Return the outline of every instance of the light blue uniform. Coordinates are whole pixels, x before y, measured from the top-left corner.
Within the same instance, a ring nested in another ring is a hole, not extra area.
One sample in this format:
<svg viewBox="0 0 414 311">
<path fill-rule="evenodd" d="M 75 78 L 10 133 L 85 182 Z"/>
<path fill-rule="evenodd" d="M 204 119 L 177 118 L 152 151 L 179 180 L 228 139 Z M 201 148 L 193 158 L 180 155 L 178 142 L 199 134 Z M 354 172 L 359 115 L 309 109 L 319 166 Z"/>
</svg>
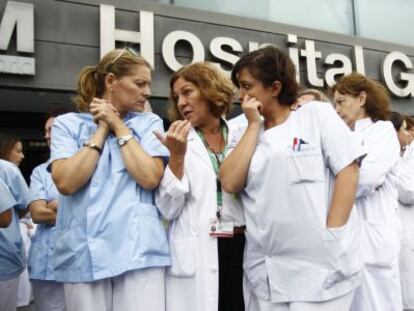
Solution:
<svg viewBox="0 0 414 311">
<path fill-rule="evenodd" d="M 94 172 L 88 183 L 71 196 L 59 195 L 59 210 L 56 224 L 54 262 L 56 280 L 64 282 L 87 282 L 116 276 L 128 271 L 150 267 L 160 267 L 170 265 L 170 257 L 166 233 L 154 202 L 153 192 L 141 188 L 126 170 L 116 138 L 111 132 L 105 142 L 98 162 Z M 89 140 L 97 127 L 89 113 L 70 113 L 55 118 L 52 131 L 51 162 L 73 156 L 81 149 L 84 142 Z M 125 124 L 129 127 L 136 139 L 147 153 L 154 157 L 168 157 L 168 151 L 156 138 L 152 131 L 164 132 L 161 119 L 153 113 L 129 113 L 124 119 Z"/>
<path fill-rule="evenodd" d="M 44 224 L 37 224 L 36 232 L 32 239 L 31 245 L 28 258 L 29 279 L 44 280 L 55 280 L 52 262 L 52 257 L 54 245 L 55 226 Z M 49 172 L 47 171 L 48 161 L 36 167 L 33 171 L 31 176 L 30 189 L 31 196 L 30 201 L 31 202 L 38 200 L 44 200 L 48 202 L 55 199 L 58 199 L 59 194 Z"/>
<path fill-rule="evenodd" d="M 29 190 L 24 179 L 19 170 L 14 164 L 0 159 L 0 213 L 12 208 L 12 223 L 6 228 L 0 228 L 0 281 L 12 279 L 16 277 L 24 270 L 26 263 L 26 258 L 23 244 L 20 232 L 19 219 L 16 209 L 25 209 L 29 201 Z"/>
</svg>

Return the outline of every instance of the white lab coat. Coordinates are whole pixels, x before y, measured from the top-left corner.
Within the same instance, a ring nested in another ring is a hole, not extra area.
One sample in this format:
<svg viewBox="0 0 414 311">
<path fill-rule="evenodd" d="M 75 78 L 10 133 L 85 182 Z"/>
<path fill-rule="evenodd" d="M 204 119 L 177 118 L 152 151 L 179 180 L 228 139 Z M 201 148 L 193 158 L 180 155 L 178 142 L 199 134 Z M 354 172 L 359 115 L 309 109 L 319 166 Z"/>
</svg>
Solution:
<svg viewBox="0 0 414 311">
<path fill-rule="evenodd" d="M 403 304 L 403 308 L 409 310 L 414 310 L 414 141 L 406 149 L 400 162 L 399 177 L 399 184 L 398 191 L 399 195 L 400 211 L 402 226 L 402 235 L 400 259 L 400 272 Z"/>
<path fill-rule="evenodd" d="M 219 272 L 217 238 L 209 236 L 209 220 L 215 218 L 217 205 L 216 196 L 216 176 L 205 146 L 195 130 L 191 129 L 188 138 L 187 152 L 185 157 L 184 174 L 182 180 L 178 180 L 167 165 L 165 172 L 155 196 L 157 205 L 161 213 L 167 220 L 171 220 L 168 233 L 172 259 L 172 266 L 167 268 L 166 283 L 166 311 L 218 311 L 218 276 Z M 224 217 L 232 218 L 235 226 L 245 225 L 244 217 L 241 207 L 232 195 L 223 193 L 223 213 Z M 228 142 L 232 141 L 234 131 L 230 126 L 228 136 Z M 240 127 L 236 132 L 240 135 L 242 130 Z"/>
<path fill-rule="evenodd" d="M 363 263 L 362 284 L 356 291 L 351 310 L 358 311 L 401 311 L 402 305 L 399 270 L 398 264 L 400 247 L 401 229 L 398 208 L 398 192 L 397 188 L 398 180 L 398 167 L 400 147 L 396 133 L 391 123 L 387 121 L 374 122 L 369 118 L 356 121 L 355 128 L 355 133 L 361 142 L 366 156 L 361 165 L 359 184 L 357 194 L 356 204 L 361 221 L 362 236 L 361 241 L 361 255 Z"/>
</svg>

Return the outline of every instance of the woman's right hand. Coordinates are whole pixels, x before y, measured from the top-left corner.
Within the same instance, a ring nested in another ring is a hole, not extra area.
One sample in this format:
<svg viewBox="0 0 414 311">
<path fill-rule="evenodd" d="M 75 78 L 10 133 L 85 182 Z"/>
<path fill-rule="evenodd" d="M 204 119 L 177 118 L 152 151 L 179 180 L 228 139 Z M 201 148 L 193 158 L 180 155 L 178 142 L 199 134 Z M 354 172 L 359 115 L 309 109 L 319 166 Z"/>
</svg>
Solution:
<svg viewBox="0 0 414 311">
<path fill-rule="evenodd" d="M 191 128 L 191 123 L 186 120 L 179 120 L 172 123 L 168 131 L 165 136 L 164 136 L 158 132 L 154 132 L 155 136 L 159 139 L 162 144 L 167 147 L 170 152 L 170 156 L 180 157 L 184 157 L 186 153 L 187 147 L 187 139 L 189 132 Z"/>
<path fill-rule="evenodd" d="M 103 129 L 108 130 L 113 128 L 115 123 L 122 121 L 120 120 L 118 111 L 105 99 L 94 98 L 90 104 L 90 111 L 94 118 L 94 120 L 98 125 L 98 127 Z"/>
<path fill-rule="evenodd" d="M 245 115 L 247 119 L 249 124 L 255 124 L 260 123 L 262 119 L 261 114 L 263 107 L 262 108 L 262 103 L 256 100 L 256 98 L 245 95 L 241 104 L 242 110 Z"/>
</svg>

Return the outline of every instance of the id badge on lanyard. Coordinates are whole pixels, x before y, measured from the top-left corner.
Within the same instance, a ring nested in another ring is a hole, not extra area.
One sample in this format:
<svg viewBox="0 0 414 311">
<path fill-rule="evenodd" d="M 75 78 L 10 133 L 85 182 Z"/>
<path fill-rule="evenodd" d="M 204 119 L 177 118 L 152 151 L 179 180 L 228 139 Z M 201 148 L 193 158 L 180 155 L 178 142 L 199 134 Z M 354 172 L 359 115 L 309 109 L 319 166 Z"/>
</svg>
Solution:
<svg viewBox="0 0 414 311">
<path fill-rule="evenodd" d="M 234 225 L 233 221 L 227 220 L 222 217 L 221 214 L 222 207 L 220 205 L 217 210 L 217 217 L 215 218 L 210 219 L 210 230 L 209 235 L 215 237 L 219 237 L 232 238 L 234 235 Z"/>
</svg>

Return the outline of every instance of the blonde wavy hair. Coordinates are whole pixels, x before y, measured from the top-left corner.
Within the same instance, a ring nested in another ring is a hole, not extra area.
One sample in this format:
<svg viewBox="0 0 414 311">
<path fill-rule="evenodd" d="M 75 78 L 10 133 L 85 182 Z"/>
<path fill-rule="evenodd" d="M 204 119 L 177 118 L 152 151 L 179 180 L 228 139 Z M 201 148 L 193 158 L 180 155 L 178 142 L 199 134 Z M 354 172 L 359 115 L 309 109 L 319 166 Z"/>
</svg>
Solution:
<svg viewBox="0 0 414 311">
<path fill-rule="evenodd" d="M 105 78 L 109 73 L 113 73 L 116 77 L 121 78 L 130 74 L 135 65 L 150 67 L 149 63 L 142 57 L 136 54 L 133 50 L 125 48 L 126 49 L 116 49 L 109 52 L 104 56 L 96 66 L 87 66 L 82 69 L 78 77 L 77 90 L 78 94 L 74 99 L 77 109 L 81 112 L 89 112 L 89 105 L 93 98 L 96 97 L 101 98 L 105 92 Z"/>
<path fill-rule="evenodd" d="M 173 74 L 170 80 L 170 105 L 168 109 L 168 116 L 171 121 L 179 120 L 183 119 L 178 110 L 177 103 L 178 100 L 175 95 L 173 90 L 175 82 L 181 77 L 186 81 L 195 85 L 199 90 L 202 98 L 206 100 L 208 103 L 210 111 L 214 116 L 220 118 L 230 112 L 232 105 L 235 88 L 229 79 L 225 75 L 223 71 L 206 62 L 197 62 L 183 67 Z"/>
</svg>

